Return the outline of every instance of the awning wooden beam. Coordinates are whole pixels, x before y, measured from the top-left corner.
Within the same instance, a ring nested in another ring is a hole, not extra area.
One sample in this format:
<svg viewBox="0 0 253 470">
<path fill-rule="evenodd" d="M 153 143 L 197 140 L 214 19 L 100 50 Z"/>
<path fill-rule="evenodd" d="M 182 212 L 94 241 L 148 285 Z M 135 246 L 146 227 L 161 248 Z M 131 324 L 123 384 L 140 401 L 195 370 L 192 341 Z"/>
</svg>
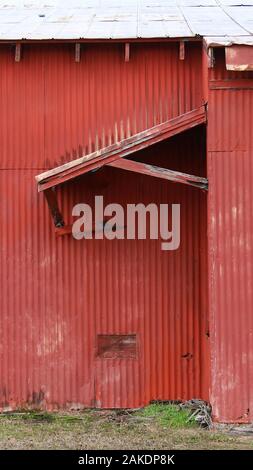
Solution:
<svg viewBox="0 0 253 470">
<path fill-rule="evenodd" d="M 204 190 L 208 190 L 208 181 L 206 178 L 193 175 L 187 174 L 180 172 L 159 167 L 152 165 L 140 162 L 130 160 L 126 159 L 121 159 L 110 163 L 107 165 L 112 167 L 133 172 L 150 176 L 167 180 L 172 182 L 179 183 L 199 188 Z"/>
<path fill-rule="evenodd" d="M 206 110 L 204 106 L 199 107 L 201 108 L 196 109 L 148 129 L 91 154 L 89 154 L 36 176 L 35 178 L 38 184 L 38 190 L 42 191 L 58 185 L 82 175 L 90 171 L 101 167 L 121 158 L 127 157 L 132 154 L 187 130 L 206 122 Z"/>
<path fill-rule="evenodd" d="M 52 189 L 47 189 L 44 193 L 47 201 L 50 212 L 54 222 L 55 227 L 60 228 L 60 227 L 64 227 L 65 224 L 63 218 L 59 209 L 56 192 L 51 188 Z"/>
</svg>

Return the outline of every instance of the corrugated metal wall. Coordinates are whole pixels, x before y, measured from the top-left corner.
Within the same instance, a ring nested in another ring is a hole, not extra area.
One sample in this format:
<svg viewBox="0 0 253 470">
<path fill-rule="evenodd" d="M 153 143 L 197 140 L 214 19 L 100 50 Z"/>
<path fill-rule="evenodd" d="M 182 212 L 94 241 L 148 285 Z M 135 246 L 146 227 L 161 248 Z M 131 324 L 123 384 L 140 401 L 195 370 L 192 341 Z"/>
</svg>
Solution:
<svg viewBox="0 0 253 470">
<path fill-rule="evenodd" d="M 21 62 L 15 63 L 12 49 L 1 45 L 0 54 L 1 67 L 0 82 L 2 124 L 0 130 L 1 154 L 0 162 L 1 168 L 34 168 L 41 169 L 51 167 L 97 149 L 202 105 L 202 91 L 198 73 L 201 62 L 198 44 L 193 44 L 186 46 L 186 60 L 179 61 L 179 48 L 178 44 L 150 45 L 136 44 L 131 47 L 131 57 L 129 62 L 124 62 L 124 45 L 83 45 L 80 64 L 75 62 L 74 53 L 74 45 L 27 45 L 23 47 Z"/>
<path fill-rule="evenodd" d="M 216 64 L 209 77 L 208 156 L 209 202 L 209 273 L 211 356 L 211 374 L 212 380 L 211 395 L 214 417 L 221 421 L 253 421 L 253 397 L 251 391 L 253 380 L 253 318 L 252 314 L 253 296 L 253 208 L 252 204 L 253 196 L 252 182 L 253 172 L 252 154 L 253 148 L 252 118 L 253 102 L 253 73 L 226 72 L 224 62 L 224 50 L 215 50 Z"/>
<path fill-rule="evenodd" d="M 62 406 L 138 407 L 153 399 L 208 398 L 208 333 L 206 291 L 206 245 L 205 194 L 195 189 L 109 169 L 63 186 L 59 193 L 62 209 L 68 223 L 74 202 L 92 202 L 94 194 L 103 194 L 106 202 L 181 202 L 182 220 L 181 246 L 176 252 L 161 252 L 160 241 L 76 241 L 70 236 L 56 238 L 53 225 L 43 195 L 37 195 L 34 177 L 38 170 L 69 159 L 79 149 L 88 151 L 124 135 L 129 134 L 201 105 L 201 89 L 198 82 L 198 57 L 196 44 L 187 48 L 186 61 L 178 61 L 178 46 L 134 46 L 129 63 L 125 63 L 122 46 L 114 45 L 105 48 L 101 46 L 85 46 L 80 64 L 75 63 L 73 46 L 25 46 L 21 63 L 14 63 L 12 53 L 4 47 L 0 50 L 1 68 L 0 76 L 3 124 L 0 129 L 1 158 L 0 185 L 1 190 L 0 207 L 1 218 L 0 273 L 0 391 L 2 408 L 30 405 L 51 408 Z M 159 145 L 139 156 L 180 170 L 205 174 L 203 129 L 196 129 L 163 145 Z M 138 346 L 137 358 L 106 359 L 97 356 L 97 335 L 136 334 Z"/>
</svg>

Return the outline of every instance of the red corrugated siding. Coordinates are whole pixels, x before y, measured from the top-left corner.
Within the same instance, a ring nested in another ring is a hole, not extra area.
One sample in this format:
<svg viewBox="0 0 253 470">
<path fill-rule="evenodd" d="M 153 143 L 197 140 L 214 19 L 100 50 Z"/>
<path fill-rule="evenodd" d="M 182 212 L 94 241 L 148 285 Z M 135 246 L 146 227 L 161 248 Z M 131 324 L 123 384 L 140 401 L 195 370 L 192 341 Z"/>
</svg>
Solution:
<svg viewBox="0 0 253 470">
<path fill-rule="evenodd" d="M 253 319 L 252 315 L 253 295 L 253 240 L 252 209 L 253 191 L 252 187 L 253 167 L 252 161 L 253 143 L 252 125 L 253 95 L 253 76 L 248 73 L 226 72 L 224 62 L 224 51 L 216 51 L 216 65 L 210 76 L 210 85 L 220 87 L 209 91 L 208 142 L 209 211 L 209 281 L 210 303 L 211 362 L 211 375 L 212 379 L 211 396 L 214 417 L 220 421 L 253 421 L 253 400 L 251 391 L 253 380 Z M 227 80 L 222 85 L 214 80 L 218 80 Z M 251 80 L 245 84 L 244 79 Z"/>
<path fill-rule="evenodd" d="M 0 128 L 1 155 L 0 160 L 1 168 L 48 168 L 103 147 L 109 144 L 198 107 L 202 104 L 202 92 L 199 80 L 199 71 L 201 64 L 200 46 L 195 44 L 187 45 L 185 61 L 179 61 L 179 48 L 177 44 L 146 45 L 136 44 L 131 47 L 131 58 L 129 62 L 124 62 L 124 45 L 87 45 L 83 47 L 81 63 L 74 63 L 74 45 L 41 46 L 31 45 L 24 46 L 22 60 L 18 63 L 14 62 L 13 54 L 7 46 L 1 46 L 0 52 L 1 72 L 0 77 L 1 111 L 2 124 Z"/>
<path fill-rule="evenodd" d="M 70 158 L 74 148 L 89 151 L 111 140 L 136 132 L 201 104 L 201 90 L 198 77 L 199 58 L 197 45 L 187 46 L 186 62 L 178 60 L 178 45 L 132 46 L 130 63 L 124 63 L 122 45 L 109 46 L 85 46 L 80 64 L 75 63 L 73 46 L 24 46 L 22 62 L 15 64 L 9 51 L 4 46 L 0 53 L 2 63 L 0 76 L 3 124 L 0 128 L 1 157 L 0 186 L 1 190 L 0 309 L 1 346 L 0 351 L 0 387 L 2 408 L 30 405 L 50 408 L 64 406 L 138 407 L 154 399 L 183 399 L 197 397 L 208 399 L 208 335 L 206 289 L 206 228 L 205 213 L 206 195 L 195 189 L 109 169 L 63 186 L 60 192 L 61 206 L 68 222 L 73 202 L 90 202 L 95 194 L 104 194 L 105 202 L 182 202 L 182 239 L 180 249 L 174 252 L 161 252 L 160 241 L 76 241 L 70 236 L 56 238 L 52 222 L 43 195 L 37 194 L 34 178 L 38 168 L 48 167 Z M 199 174 L 205 171 L 203 128 L 172 139 L 171 143 L 159 145 L 144 152 L 141 157 L 168 167 Z M 102 359 L 96 357 L 96 338 L 98 334 L 137 334 L 138 359 Z"/>
<path fill-rule="evenodd" d="M 67 236 L 56 239 L 50 217 L 42 197 L 36 193 L 33 180 L 35 171 L 0 171 L 3 197 L 1 201 L 1 219 L 6 221 L 1 226 L 1 332 L 2 342 L 0 366 L 1 370 L 1 406 L 31 403 L 46 406 L 62 406 L 68 404 L 111 407 L 118 406 L 139 406 L 153 399 L 175 399 L 197 397 L 208 398 L 208 353 L 205 263 L 205 194 L 195 189 L 153 180 L 148 177 L 134 176 L 111 169 L 106 174 L 103 180 L 87 175 L 82 182 L 65 185 L 61 192 L 63 211 L 69 218 L 73 202 L 92 201 L 94 194 L 104 194 L 106 203 L 110 201 L 124 202 L 182 202 L 182 240 L 180 249 L 175 252 L 161 252 L 160 241 L 90 241 L 78 242 Z M 96 334 L 130 334 L 137 334 L 139 346 L 139 359 L 104 360 L 96 358 Z M 157 154 L 165 166 L 169 154 L 175 166 L 189 170 L 201 149 L 194 141 L 187 139 L 180 144 L 176 139 L 174 146 L 158 147 Z M 178 157 L 176 147 L 181 149 Z"/>
</svg>

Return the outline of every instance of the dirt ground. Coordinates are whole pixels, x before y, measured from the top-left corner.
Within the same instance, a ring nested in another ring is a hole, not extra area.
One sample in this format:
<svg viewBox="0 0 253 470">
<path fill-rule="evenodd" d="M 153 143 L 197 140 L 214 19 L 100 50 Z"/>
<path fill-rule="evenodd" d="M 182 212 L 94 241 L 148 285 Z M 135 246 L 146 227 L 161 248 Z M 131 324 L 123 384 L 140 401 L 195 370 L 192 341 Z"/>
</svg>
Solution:
<svg viewBox="0 0 253 470">
<path fill-rule="evenodd" d="M 225 427 L 221 430 L 214 429 L 210 430 L 201 429 L 194 423 L 189 423 L 184 417 L 176 418 L 170 416 L 146 412 L 137 413 L 87 410 L 82 412 L 49 414 L 50 413 L 19 413 L 7 415 L 0 415 L 0 449 L 88 449 L 92 450 L 117 449 L 121 450 L 136 449 L 162 450 L 167 449 L 253 449 L 253 436 L 235 435 L 231 434 L 231 427 Z"/>
</svg>

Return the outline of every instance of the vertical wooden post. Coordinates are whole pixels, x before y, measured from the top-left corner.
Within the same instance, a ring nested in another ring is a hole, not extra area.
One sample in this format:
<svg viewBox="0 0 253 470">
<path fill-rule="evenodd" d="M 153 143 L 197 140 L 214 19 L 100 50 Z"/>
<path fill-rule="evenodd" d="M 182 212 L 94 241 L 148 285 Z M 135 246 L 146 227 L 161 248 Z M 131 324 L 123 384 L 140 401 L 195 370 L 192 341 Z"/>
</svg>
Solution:
<svg viewBox="0 0 253 470">
<path fill-rule="evenodd" d="M 20 62 L 21 58 L 21 44 L 19 43 L 20 44 L 16 44 L 15 47 L 15 62 Z"/>
<path fill-rule="evenodd" d="M 75 62 L 78 62 L 76 63 L 80 62 L 81 56 L 81 47 L 80 43 L 76 43 L 75 46 Z"/>
<path fill-rule="evenodd" d="M 125 43 L 125 62 L 129 62 L 130 58 L 130 45 L 129 43 Z"/>
<path fill-rule="evenodd" d="M 214 52 L 214 50 L 211 46 L 208 50 L 208 68 L 213 68 L 215 63 Z"/>
<path fill-rule="evenodd" d="M 50 212 L 54 222 L 54 225 L 59 228 L 60 227 L 64 227 L 65 223 L 63 218 L 59 209 L 56 193 L 53 187 L 49 189 L 44 191 L 44 194 L 48 204 Z"/>
<path fill-rule="evenodd" d="M 185 43 L 184 41 L 180 41 L 179 52 L 179 58 L 180 60 L 184 60 L 185 58 Z"/>
</svg>

